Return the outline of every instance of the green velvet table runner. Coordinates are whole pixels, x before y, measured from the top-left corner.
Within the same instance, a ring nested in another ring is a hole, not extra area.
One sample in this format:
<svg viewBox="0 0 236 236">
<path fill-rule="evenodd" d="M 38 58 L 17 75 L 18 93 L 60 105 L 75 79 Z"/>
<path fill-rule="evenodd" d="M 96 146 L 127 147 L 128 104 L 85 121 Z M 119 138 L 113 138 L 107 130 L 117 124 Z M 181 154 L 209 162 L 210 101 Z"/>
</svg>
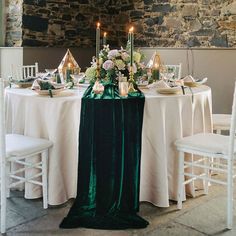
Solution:
<svg viewBox="0 0 236 236">
<path fill-rule="evenodd" d="M 115 229 L 138 228 L 143 228 L 147 226 L 148 222 L 137 215 L 139 208 L 140 165 L 141 149 L 141 138 L 143 115 L 143 111 L 145 99 L 141 91 L 125 98 L 120 97 L 116 85 L 108 84 L 105 88 L 103 95 L 94 94 L 91 85 L 86 91 L 82 99 L 79 138 L 79 154 L 78 177 L 77 196 L 69 212 L 60 225 L 61 228 L 71 228 L 82 227 L 102 229 Z"/>
</svg>

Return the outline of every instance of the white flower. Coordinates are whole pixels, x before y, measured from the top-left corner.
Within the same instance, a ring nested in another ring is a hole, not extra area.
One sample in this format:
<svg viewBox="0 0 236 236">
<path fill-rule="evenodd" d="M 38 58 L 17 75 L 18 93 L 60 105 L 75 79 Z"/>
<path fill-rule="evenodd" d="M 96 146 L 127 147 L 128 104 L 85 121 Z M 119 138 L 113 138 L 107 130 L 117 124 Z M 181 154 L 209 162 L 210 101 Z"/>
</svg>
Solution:
<svg viewBox="0 0 236 236">
<path fill-rule="evenodd" d="M 115 65 L 117 66 L 118 70 L 125 70 L 125 64 L 121 59 L 117 59 L 116 61 L 115 59 Z"/>
<path fill-rule="evenodd" d="M 138 63 L 140 63 L 141 58 L 141 54 L 138 52 L 134 52 L 133 55 L 134 61 Z"/>
<path fill-rule="evenodd" d="M 103 63 L 103 67 L 105 70 L 109 70 L 114 68 L 114 64 L 113 61 L 109 60 L 108 60 Z"/>
<path fill-rule="evenodd" d="M 89 79 L 94 79 L 96 76 L 96 67 L 92 66 L 92 67 L 87 68 L 85 72 L 86 77 Z"/>
<path fill-rule="evenodd" d="M 113 59 L 120 56 L 120 54 L 118 50 L 116 49 L 112 50 L 111 49 L 108 53 L 108 59 Z"/>
</svg>

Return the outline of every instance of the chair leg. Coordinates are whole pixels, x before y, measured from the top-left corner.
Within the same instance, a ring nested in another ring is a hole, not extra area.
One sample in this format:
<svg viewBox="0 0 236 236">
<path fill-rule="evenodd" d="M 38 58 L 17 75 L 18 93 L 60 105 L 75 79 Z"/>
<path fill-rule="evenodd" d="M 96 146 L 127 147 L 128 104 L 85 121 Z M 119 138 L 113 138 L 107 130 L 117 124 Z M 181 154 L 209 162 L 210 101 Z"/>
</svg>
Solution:
<svg viewBox="0 0 236 236">
<path fill-rule="evenodd" d="M 9 176 L 10 176 L 11 167 L 11 163 L 10 162 L 6 162 L 6 198 L 9 198 L 10 196 L 10 181 L 11 181 Z"/>
<path fill-rule="evenodd" d="M 193 179 L 190 184 L 192 192 L 192 197 L 195 197 L 195 183 Z M 191 161 L 193 164 L 194 161 L 194 157 L 192 153 L 191 155 Z M 194 168 L 195 167 L 191 166 L 191 174 L 194 174 Z"/>
<path fill-rule="evenodd" d="M 203 184 L 204 186 L 204 194 L 208 195 L 206 194 L 208 194 L 208 190 L 209 182 L 207 179 L 205 179 Z M 204 165 L 208 167 L 209 167 L 209 161 L 208 157 L 204 157 Z M 206 178 L 209 178 L 210 172 L 208 168 L 205 168 L 205 174 Z"/>
<path fill-rule="evenodd" d="M 219 166 L 220 162 L 221 159 L 220 158 L 216 158 L 215 163 L 216 161 L 216 167 L 219 168 L 220 164 Z M 221 134 L 221 129 L 216 129 L 216 134 Z"/>
<path fill-rule="evenodd" d="M 227 227 L 228 229 L 232 229 L 233 223 L 233 161 L 229 159 L 227 160 L 228 164 L 227 179 Z"/>
<path fill-rule="evenodd" d="M 47 150 L 42 153 L 42 181 L 43 187 L 42 185 L 43 191 L 43 205 L 44 209 L 47 209 L 48 207 L 48 194 L 47 177 L 47 171 L 48 167 L 47 169 L 48 163 L 47 165 L 48 161 L 48 150 Z"/>
<path fill-rule="evenodd" d="M 178 172 L 179 170 L 178 179 L 178 188 L 177 203 L 177 207 L 178 209 L 182 209 L 183 194 L 184 186 L 185 186 L 184 183 L 184 152 L 181 152 L 180 150 L 179 155 L 179 163 Z"/>
</svg>

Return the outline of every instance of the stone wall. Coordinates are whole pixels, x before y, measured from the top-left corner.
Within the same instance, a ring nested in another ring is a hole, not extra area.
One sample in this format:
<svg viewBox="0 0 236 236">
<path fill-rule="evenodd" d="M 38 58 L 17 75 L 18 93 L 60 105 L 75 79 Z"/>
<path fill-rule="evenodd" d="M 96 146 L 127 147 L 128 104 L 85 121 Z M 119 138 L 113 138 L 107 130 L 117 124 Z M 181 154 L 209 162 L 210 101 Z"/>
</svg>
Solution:
<svg viewBox="0 0 236 236">
<path fill-rule="evenodd" d="M 10 46 L 32 46 L 77 47 L 95 47 L 95 25 L 98 20 L 102 23 L 102 30 L 108 32 L 108 43 L 112 46 L 116 46 L 125 45 L 127 37 L 128 28 L 132 25 L 135 27 L 135 46 L 144 47 L 236 47 L 236 0 L 136 0 L 102 0 L 30 0 L 7 0 L 10 2 L 7 32 L 7 44 Z M 23 1 L 23 12 L 20 11 L 22 1 Z M 19 27 L 23 21 L 21 29 Z"/>
<path fill-rule="evenodd" d="M 6 17 L 6 37 L 5 42 L 6 40 L 6 46 L 14 46 L 18 47 L 22 45 L 22 8 L 23 0 L 6 0 L 5 3 L 6 11 L 5 9 Z"/>
</svg>

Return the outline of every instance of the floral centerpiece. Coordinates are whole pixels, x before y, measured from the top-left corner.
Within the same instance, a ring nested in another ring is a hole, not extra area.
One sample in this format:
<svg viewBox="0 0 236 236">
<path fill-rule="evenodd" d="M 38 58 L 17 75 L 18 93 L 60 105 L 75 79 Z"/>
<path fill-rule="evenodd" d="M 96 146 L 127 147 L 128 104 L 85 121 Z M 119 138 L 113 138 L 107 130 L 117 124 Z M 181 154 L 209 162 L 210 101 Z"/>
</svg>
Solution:
<svg viewBox="0 0 236 236">
<path fill-rule="evenodd" d="M 118 49 L 114 49 L 110 50 L 109 45 L 105 45 L 103 49 L 99 52 L 99 75 L 102 83 L 109 83 L 118 84 L 119 77 L 129 77 L 130 65 L 130 56 L 129 51 L 122 48 Z M 140 51 L 133 51 L 133 56 L 134 60 L 133 67 L 134 78 L 136 82 L 140 77 L 144 76 L 146 72 L 144 63 L 142 61 L 144 57 Z M 97 76 L 97 63 L 94 57 L 91 63 L 91 67 L 87 68 L 85 73 L 86 77 L 90 80 L 90 83 L 94 83 L 97 79 L 96 74 Z"/>
</svg>

